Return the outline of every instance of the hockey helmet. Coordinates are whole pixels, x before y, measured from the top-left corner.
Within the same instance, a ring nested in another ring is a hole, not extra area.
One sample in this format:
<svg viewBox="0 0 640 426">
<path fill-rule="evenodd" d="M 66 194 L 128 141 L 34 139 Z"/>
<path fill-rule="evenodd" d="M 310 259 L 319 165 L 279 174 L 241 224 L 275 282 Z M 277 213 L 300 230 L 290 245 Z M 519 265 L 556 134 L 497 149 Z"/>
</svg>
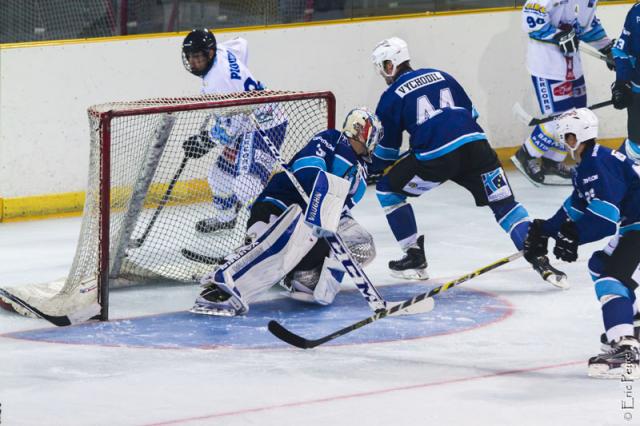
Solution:
<svg viewBox="0 0 640 426">
<path fill-rule="evenodd" d="M 383 128 L 381 123 L 377 116 L 369 111 L 366 107 L 358 107 L 351 110 L 347 115 L 344 122 L 342 132 L 349 138 L 357 141 L 365 146 L 367 152 L 363 157 L 366 161 L 370 162 L 372 153 L 383 134 Z"/>
<path fill-rule="evenodd" d="M 216 47 L 217 45 L 215 37 L 211 31 L 205 28 L 203 29 L 194 29 L 184 38 L 182 45 L 182 54 L 183 64 L 186 69 L 193 74 L 202 77 L 211 69 L 215 57 Z M 189 61 L 190 56 L 199 52 L 203 53 L 207 59 L 207 64 L 203 69 L 199 70 L 193 69 Z M 213 50 L 214 54 L 210 59 L 209 57 L 209 51 Z"/>
<path fill-rule="evenodd" d="M 557 124 L 556 133 L 561 143 L 565 145 L 570 152 L 573 159 L 575 159 L 575 150 L 579 147 L 581 143 L 596 139 L 598 135 L 598 118 L 589 108 L 580 108 L 578 109 L 573 109 L 562 114 L 555 120 Z M 567 142 L 567 134 L 573 134 L 576 138 L 576 144 L 572 147 Z"/>
<path fill-rule="evenodd" d="M 397 37 L 392 37 L 378 43 L 374 49 L 372 55 L 372 62 L 380 74 L 388 81 L 395 76 L 398 66 L 403 63 L 410 60 L 410 57 L 407 43 L 403 40 Z M 386 61 L 390 61 L 393 67 L 390 73 L 386 72 L 384 65 Z"/>
</svg>

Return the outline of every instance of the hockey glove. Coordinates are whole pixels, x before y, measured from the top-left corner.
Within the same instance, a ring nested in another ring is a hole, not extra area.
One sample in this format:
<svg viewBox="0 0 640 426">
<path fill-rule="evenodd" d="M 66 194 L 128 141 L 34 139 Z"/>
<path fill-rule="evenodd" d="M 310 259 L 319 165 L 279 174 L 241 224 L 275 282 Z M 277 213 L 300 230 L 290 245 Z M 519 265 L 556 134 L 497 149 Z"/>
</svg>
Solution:
<svg viewBox="0 0 640 426">
<path fill-rule="evenodd" d="M 378 181 L 382 178 L 383 174 L 382 172 L 377 172 L 379 173 L 369 173 L 366 178 L 366 181 L 367 185 L 376 185 Z"/>
<path fill-rule="evenodd" d="M 572 221 L 564 222 L 556 236 L 556 244 L 553 252 L 556 257 L 557 258 L 567 262 L 573 262 L 577 260 L 578 256 L 578 248 L 579 244 L 578 239 L 578 232 L 575 223 Z"/>
<path fill-rule="evenodd" d="M 606 56 L 606 64 L 609 70 L 614 71 L 615 71 L 615 61 L 613 55 L 612 49 L 615 44 L 616 40 L 614 38 L 609 44 L 599 50 L 599 52 L 605 56 Z"/>
<path fill-rule="evenodd" d="M 196 159 L 200 158 L 208 153 L 215 144 L 210 140 L 207 131 L 203 131 L 197 135 L 193 135 L 183 142 L 183 149 L 187 158 L 192 159 Z"/>
<path fill-rule="evenodd" d="M 523 246 L 525 259 L 530 262 L 541 256 L 545 256 L 548 252 L 547 246 L 549 237 L 544 234 L 543 229 L 544 220 L 538 219 L 534 219 L 529 228 L 528 233 Z"/>
<path fill-rule="evenodd" d="M 575 30 L 571 27 L 567 27 L 567 29 L 564 29 L 553 37 L 554 40 L 558 45 L 563 55 L 568 56 L 574 53 L 578 50 L 579 40 L 576 36 Z"/>
<path fill-rule="evenodd" d="M 612 95 L 612 100 L 614 108 L 619 109 L 624 109 L 630 106 L 632 102 L 632 96 L 633 96 L 630 82 L 626 81 L 617 80 L 611 85 Z"/>
</svg>

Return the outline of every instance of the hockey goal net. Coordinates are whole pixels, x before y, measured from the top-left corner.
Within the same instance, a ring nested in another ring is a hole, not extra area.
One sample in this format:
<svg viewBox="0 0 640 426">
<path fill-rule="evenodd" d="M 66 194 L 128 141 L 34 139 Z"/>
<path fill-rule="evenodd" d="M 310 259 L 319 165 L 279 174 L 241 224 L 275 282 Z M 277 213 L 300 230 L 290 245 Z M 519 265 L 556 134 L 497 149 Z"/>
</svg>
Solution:
<svg viewBox="0 0 640 426">
<path fill-rule="evenodd" d="M 108 319 L 108 288 L 145 282 L 194 282 L 214 268 L 216 261 L 243 243 L 249 207 L 278 166 L 264 145 L 262 135 L 266 134 L 279 148 L 286 162 L 319 131 L 335 126 L 335 100 L 332 92 L 292 92 L 258 91 L 187 98 L 167 98 L 97 105 L 88 109 L 91 138 L 89 177 L 80 235 L 71 271 L 66 279 L 51 283 L 1 287 L 0 294 L 3 304 L 24 315 L 62 318 L 61 324 L 81 322 L 91 318 Z"/>
</svg>

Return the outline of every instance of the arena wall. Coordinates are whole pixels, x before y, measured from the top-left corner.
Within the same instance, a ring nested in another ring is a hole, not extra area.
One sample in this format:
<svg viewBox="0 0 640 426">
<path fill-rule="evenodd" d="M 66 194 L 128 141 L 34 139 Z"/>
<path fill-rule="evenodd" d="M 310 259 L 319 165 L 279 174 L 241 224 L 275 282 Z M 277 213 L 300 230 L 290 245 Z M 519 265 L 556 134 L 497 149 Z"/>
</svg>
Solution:
<svg viewBox="0 0 640 426">
<path fill-rule="evenodd" d="M 46 214 L 48 206 L 62 204 L 58 212 L 77 212 L 86 183 L 89 152 L 89 131 L 86 110 L 91 104 L 155 97 L 173 97 L 198 94 L 199 79 L 185 72 L 181 61 L 180 46 L 184 33 L 175 33 L 117 38 L 0 46 L 0 220 Z M 492 145 L 505 154 L 522 142 L 528 129 L 512 116 L 512 106 L 518 101 L 535 116 L 539 116 L 530 79 L 525 67 L 526 36 L 521 29 L 521 12 L 514 9 L 497 9 L 483 12 L 382 18 L 368 20 L 216 31 L 219 42 L 239 35 L 250 41 L 249 67 L 268 88 L 292 90 L 332 90 L 338 99 L 337 118 L 339 122 L 347 109 L 361 104 L 374 108 L 385 85 L 370 63 L 370 51 L 379 40 L 395 35 L 408 41 L 414 67 L 437 67 L 454 75 L 468 91 L 481 115 L 479 121 L 488 133 Z M 608 99 L 614 76 L 601 61 L 583 55 L 590 103 Z M 626 132 L 626 113 L 607 108 L 599 111 L 602 138 L 621 138 Z M 610 36 L 618 37 L 630 2 L 600 6 L 599 15 Z M 34 211 L 35 206 L 44 207 L 44 211 Z"/>
</svg>

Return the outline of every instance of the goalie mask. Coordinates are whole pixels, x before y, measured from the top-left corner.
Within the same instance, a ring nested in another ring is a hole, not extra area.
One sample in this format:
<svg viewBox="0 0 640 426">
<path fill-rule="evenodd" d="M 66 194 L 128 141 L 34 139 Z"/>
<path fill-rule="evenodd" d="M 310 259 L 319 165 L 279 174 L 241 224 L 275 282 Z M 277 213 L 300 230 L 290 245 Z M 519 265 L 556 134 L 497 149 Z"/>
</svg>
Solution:
<svg viewBox="0 0 640 426">
<path fill-rule="evenodd" d="M 581 143 L 596 139 L 598 135 L 598 121 L 597 117 L 592 111 L 587 108 L 580 108 L 578 109 L 573 109 L 560 115 L 557 120 L 557 127 L 556 131 L 560 142 L 564 144 L 570 152 L 573 159 L 575 159 L 575 152 Z M 567 141 L 567 134 L 573 134 L 576 138 L 576 143 L 572 148 Z"/>
<path fill-rule="evenodd" d="M 372 61 L 375 67 L 388 83 L 393 79 L 397 71 L 398 66 L 403 63 L 410 60 L 410 58 L 407 43 L 403 40 L 397 37 L 393 37 L 384 40 L 377 44 L 372 53 Z M 388 61 L 393 65 L 391 71 L 387 74 L 385 67 L 385 62 Z"/>
<path fill-rule="evenodd" d="M 190 72 L 197 76 L 202 77 L 208 73 L 212 66 L 215 58 L 217 44 L 214 36 L 212 32 L 206 29 L 194 29 L 184 39 L 182 45 L 182 58 L 184 67 Z"/>
<path fill-rule="evenodd" d="M 360 155 L 368 162 L 371 162 L 371 155 L 377 144 L 382 137 L 383 133 L 382 125 L 376 115 L 370 112 L 365 107 L 360 107 L 352 110 L 348 113 L 345 119 L 342 130 L 345 136 L 363 145 L 365 153 Z"/>
</svg>

